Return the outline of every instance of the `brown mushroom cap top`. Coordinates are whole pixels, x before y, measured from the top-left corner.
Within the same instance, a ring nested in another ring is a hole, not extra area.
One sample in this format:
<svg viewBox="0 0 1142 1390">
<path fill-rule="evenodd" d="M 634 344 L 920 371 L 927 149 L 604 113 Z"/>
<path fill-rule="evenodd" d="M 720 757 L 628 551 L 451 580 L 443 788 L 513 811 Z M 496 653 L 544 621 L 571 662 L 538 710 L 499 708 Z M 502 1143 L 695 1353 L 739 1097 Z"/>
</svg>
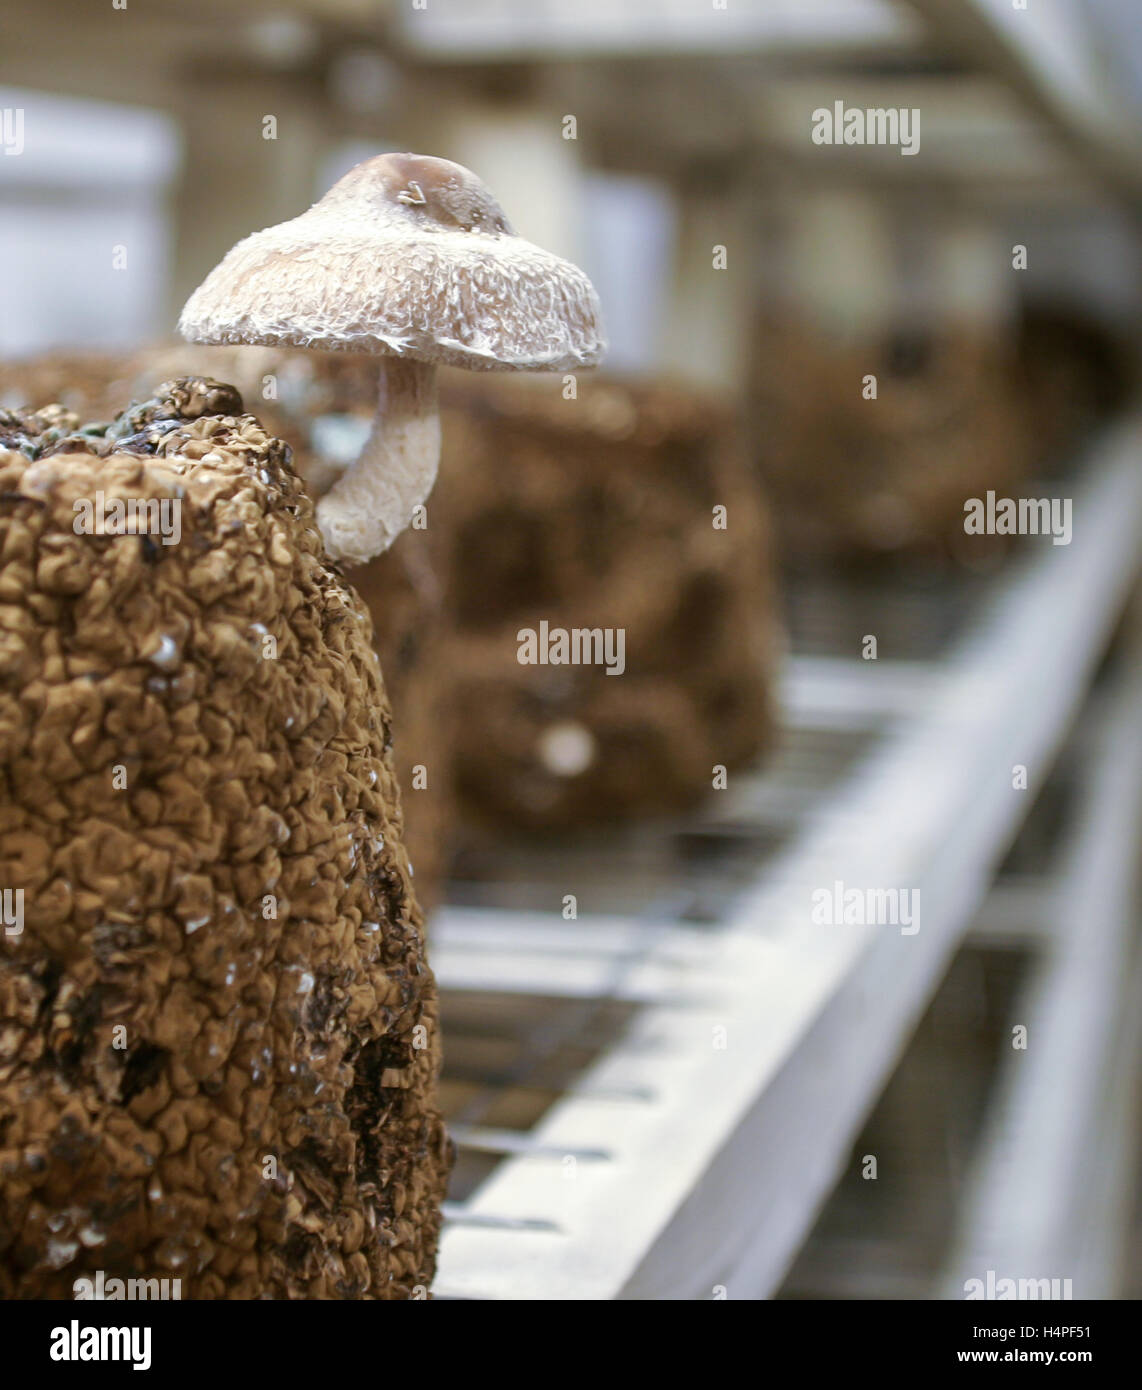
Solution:
<svg viewBox="0 0 1142 1390">
<path fill-rule="evenodd" d="M 587 276 L 574 265 L 515 235 L 497 202 L 474 173 L 448 160 L 410 154 L 385 154 L 356 165 L 305 214 L 247 237 L 231 250 L 187 302 L 178 325 L 186 339 L 211 344 L 244 343 L 377 353 L 472 368 L 561 370 L 596 364 L 605 348 L 596 293 Z"/>
</svg>

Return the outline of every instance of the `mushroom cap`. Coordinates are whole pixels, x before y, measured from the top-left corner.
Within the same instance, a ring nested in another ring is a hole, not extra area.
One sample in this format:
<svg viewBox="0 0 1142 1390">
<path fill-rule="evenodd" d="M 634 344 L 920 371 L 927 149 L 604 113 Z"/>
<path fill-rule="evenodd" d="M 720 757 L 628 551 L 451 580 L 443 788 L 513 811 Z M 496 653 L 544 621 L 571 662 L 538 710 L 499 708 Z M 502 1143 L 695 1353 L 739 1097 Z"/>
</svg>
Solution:
<svg viewBox="0 0 1142 1390">
<path fill-rule="evenodd" d="M 565 369 L 596 364 L 605 349 L 597 295 L 587 276 L 574 265 L 515 235 L 497 202 L 474 173 L 448 160 L 410 154 L 386 154 L 359 163 L 303 215 L 249 236 L 232 248 L 186 303 L 178 326 L 188 340 L 211 344 L 240 343 L 376 353 L 476 369 Z"/>
</svg>

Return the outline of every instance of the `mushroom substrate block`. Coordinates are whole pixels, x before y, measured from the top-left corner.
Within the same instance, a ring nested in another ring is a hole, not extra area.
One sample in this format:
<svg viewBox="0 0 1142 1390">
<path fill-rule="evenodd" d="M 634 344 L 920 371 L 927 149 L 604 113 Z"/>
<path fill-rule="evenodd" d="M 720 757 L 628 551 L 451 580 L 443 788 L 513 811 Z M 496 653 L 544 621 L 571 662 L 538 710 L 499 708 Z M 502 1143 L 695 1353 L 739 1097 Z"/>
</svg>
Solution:
<svg viewBox="0 0 1142 1390">
<path fill-rule="evenodd" d="M 20 896 L 19 929 L 0 936 L 0 1297 L 69 1298 L 79 1277 L 181 1278 L 183 1298 L 409 1298 L 430 1284 L 450 1153 L 434 1100 L 439 1054 L 435 990 L 401 840 L 401 811 L 391 758 L 389 710 L 363 606 L 324 556 L 312 509 L 281 442 L 267 436 L 228 386 L 191 379 L 166 385 L 104 432 L 80 437 L 66 411 L 0 416 L 0 884 Z M 77 534 L 77 521 L 94 499 L 113 532 L 118 503 L 178 520 L 178 534 Z"/>
<path fill-rule="evenodd" d="M 310 441 L 313 422 L 331 414 L 372 416 L 376 403 L 376 364 L 369 358 L 266 348 L 183 345 L 149 347 L 129 356 L 52 354 L 0 366 L 0 401 L 33 407 L 59 400 L 86 419 L 110 419 L 123 399 L 144 399 L 165 379 L 189 370 L 234 382 L 266 431 L 291 443 L 293 469 L 303 478 L 310 497 L 317 500 L 338 472 Z M 349 572 L 348 579 L 368 605 L 386 690 L 393 710 L 393 758 L 405 815 L 404 842 L 415 875 L 416 898 L 427 913 L 439 901 L 445 867 L 450 795 L 443 629 L 448 617 L 441 600 L 445 559 L 443 527 L 434 524 L 426 530 L 411 529 L 397 539 L 390 551 Z"/>
<path fill-rule="evenodd" d="M 765 505 L 744 457 L 734 419 L 702 395 L 678 385 L 601 378 L 580 379 L 574 399 L 566 399 L 562 383 L 514 378 L 472 385 L 451 373 L 442 384 L 445 447 L 436 504 L 451 538 L 450 602 L 459 632 L 451 641 L 457 725 L 453 736 L 459 804 L 468 818 L 528 829 L 556 829 L 661 813 L 696 804 L 712 789 L 716 767 L 742 765 L 770 745 L 774 730 L 772 692 L 779 640 Z M 623 631 L 626 669 L 611 676 L 602 665 L 521 664 L 519 631 L 547 628 Z"/>
<path fill-rule="evenodd" d="M 1019 496 L 1029 481 L 1031 457 L 1026 417 L 1018 389 L 1013 350 L 1007 345 L 970 332 L 901 334 L 863 348 L 839 347 L 793 322 L 768 322 L 759 332 L 752 399 L 757 454 L 766 484 L 773 492 L 781 551 L 795 564 L 825 559 L 880 560 L 895 556 L 966 558 L 980 552 L 980 539 L 964 550 L 964 502 L 994 489 L 1000 496 Z M 869 377 L 875 377 L 875 399 L 870 396 Z"/>
</svg>

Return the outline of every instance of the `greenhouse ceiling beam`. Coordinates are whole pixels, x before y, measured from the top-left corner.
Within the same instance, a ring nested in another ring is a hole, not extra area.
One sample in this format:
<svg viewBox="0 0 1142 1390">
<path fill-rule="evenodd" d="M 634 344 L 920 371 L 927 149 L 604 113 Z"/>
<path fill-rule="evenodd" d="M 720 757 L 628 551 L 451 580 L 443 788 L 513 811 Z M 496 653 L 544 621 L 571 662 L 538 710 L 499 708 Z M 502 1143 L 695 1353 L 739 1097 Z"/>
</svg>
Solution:
<svg viewBox="0 0 1142 1390">
<path fill-rule="evenodd" d="M 1025 9 L 1015 9 L 1010 0 L 908 0 L 912 7 L 929 22 L 934 38 L 945 42 L 957 55 L 999 76 L 1030 108 L 1047 119 L 1066 146 L 1138 211 L 1142 213 L 1142 161 L 1137 136 L 1142 111 L 1115 86 L 1090 39 L 1090 26 L 1081 9 L 1065 0 L 1036 0 Z"/>
</svg>

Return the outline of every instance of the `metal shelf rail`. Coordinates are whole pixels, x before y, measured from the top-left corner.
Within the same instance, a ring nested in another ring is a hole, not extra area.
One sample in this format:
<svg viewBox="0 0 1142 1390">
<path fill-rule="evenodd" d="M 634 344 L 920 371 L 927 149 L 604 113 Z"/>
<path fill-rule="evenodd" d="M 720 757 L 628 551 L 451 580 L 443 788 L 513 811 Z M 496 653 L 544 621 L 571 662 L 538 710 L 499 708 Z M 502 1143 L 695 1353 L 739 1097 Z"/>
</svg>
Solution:
<svg viewBox="0 0 1142 1390">
<path fill-rule="evenodd" d="M 634 1011 L 620 1036 L 567 1085 L 533 1128 L 506 1132 L 476 1124 L 460 1129 L 459 1143 L 503 1158 L 466 1199 L 449 1204 L 436 1296 L 484 1299 L 708 1298 L 758 1298 L 773 1294 L 838 1177 L 849 1147 L 964 936 L 1078 709 L 1135 579 L 1142 517 L 1142 420 L 1118 426 L 1092 453 L 1074 496 L 1074 541 L 1058 548 L 1042 537 L 1033 556 L 1006 571 L 981 605 L 972 629 L 943 661 L 890 668 L 860 661 L 794 660 L 786 687 L 791 723 L 822 728 L 878 723 L 880 735 L 846 778 L 823 793 L 722 922 L 699 925 L 661 913 L 563 921 L 560 915 L 484 907 L 444 909 L 435 926 L 435 964 L 445 996 L 511 995 L 623 1002 Z M 888 926 L 822 926 L 811 923 L 811 893 L 839 881 L 848 887 L 910 889 L 919 894 L 919 931 L 910 936 Z M 1016 764 L 1028 768 L 1029 791 L 1012 787 Z"/>
<path fill-rule="evenodd" d="M 961 1298 L 967 1279 L 984 1279 L 989 1269 L 999 1277 L 1071 1278 L 1075 1298 L 1112 1298 L 1120 1288 L 1122 1245 L 1129 1225 L 1132 1176 L 1128 1160 L 1137 1147 L 1140 1096 L 1136 1080 L 1142 1029 L 1137 1003 L 1142 983 L 1137 936 L 1139 853 L 1142 841 L 1142 642 L 1135 629 L 1133 647 L 1109 700 L 1097 705 L 1083 753 L 1089 769 L 1081 809 L 1036 937 L 1028 938 L 1035 965 L 1012 1017 L 1027 1029 L 1028 1048 L 1010 1051 L 964 1203 L 960 1232 L 945 1272 L 944 1295 Z"/>
</svg>

